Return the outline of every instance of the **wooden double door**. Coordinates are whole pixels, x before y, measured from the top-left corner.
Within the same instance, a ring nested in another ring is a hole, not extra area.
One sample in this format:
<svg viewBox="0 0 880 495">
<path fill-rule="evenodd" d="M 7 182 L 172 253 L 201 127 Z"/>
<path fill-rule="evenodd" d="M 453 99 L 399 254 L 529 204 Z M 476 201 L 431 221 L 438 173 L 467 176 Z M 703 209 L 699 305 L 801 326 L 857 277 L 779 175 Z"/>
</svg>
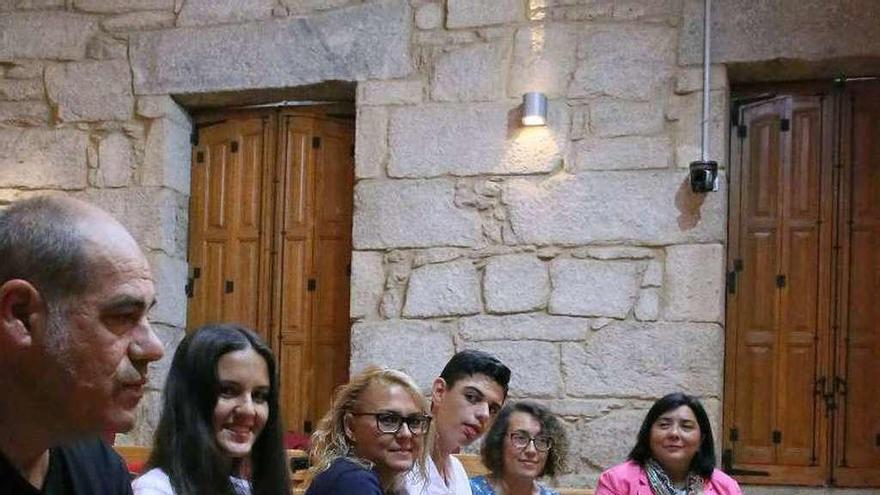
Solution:
<svg viewBox="0 0 880 495">
<path fill-rule="evenodd" d="M 758 88 L 765 96 L 740 107 L 732 129 L 731 182 L 727 299 L 727 326 L 723 444 L 724 467 L 746 483 L 880 487 L 880 393 L 874 387 L 880 386 L 880 82 L 850 82 L 842 84 Z"/>
<path fill-rule="evenodd" d="M 349 346 L 349 290 L 353 180 L 353 121 L 333 118 L 309 109 L 287 109 L 205 115 L 197 119 L 192 156 L 189 244 L 188 329 L 210 322 L 239 322 L 260 332 L 274 350 L 279 366 L 281 407 L 286 429 L 307 433 L 328 408 L 334 388 L 348 380 Z"/>
</svg>

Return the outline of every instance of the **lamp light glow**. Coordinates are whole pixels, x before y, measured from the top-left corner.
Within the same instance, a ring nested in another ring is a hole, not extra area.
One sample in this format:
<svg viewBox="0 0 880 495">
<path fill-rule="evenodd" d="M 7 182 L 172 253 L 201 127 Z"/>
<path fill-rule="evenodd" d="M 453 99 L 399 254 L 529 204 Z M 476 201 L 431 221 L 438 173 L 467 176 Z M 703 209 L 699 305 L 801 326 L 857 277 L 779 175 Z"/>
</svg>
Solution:
<svg viewBox="0 0 880 495">
<path fill-rule="evenodd" d="M 522 124 L 525 126 L 541 126 L 546 125 L 547 105 L 547 100 L 546 95 L 540 92 L 528 92 L 523 95 L 523 107 Z"/>
</svg>

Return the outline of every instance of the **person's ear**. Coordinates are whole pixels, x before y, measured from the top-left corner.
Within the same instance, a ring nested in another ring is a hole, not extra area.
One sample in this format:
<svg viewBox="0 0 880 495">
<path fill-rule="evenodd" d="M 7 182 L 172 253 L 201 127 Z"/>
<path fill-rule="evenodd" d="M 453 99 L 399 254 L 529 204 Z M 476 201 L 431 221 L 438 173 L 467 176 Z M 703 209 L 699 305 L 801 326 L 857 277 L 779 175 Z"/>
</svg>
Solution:
<svg viewBox="0 0 880 495">
<path fill-rule="evenodd" d="M 343 417 L 343 428 L 345 436 L 350 442 L 354 443 L 353 435 L 350 423 L 352 416 L 350 413 L 346 413 Z"/>
<path fill-rule="evenodd" d="M 34 286 L 25 280 L 13 279 L 0 285 L 0 333 L 11 345 L 26 346 L 31 344 L 33 337 L 34 325 L 41 321 L 41 315 L 44 310 L 44 305 L 39 293 Z"/>
<path fill-rule="evenodd" d="M 432 405 L 436 406 L 440 404 L 442 400 L 448 389 L 446 381 L 443 378 L 439 377 L 434 380 L 432 387 L 432 393 L 431 395 Z"/>
</svg>

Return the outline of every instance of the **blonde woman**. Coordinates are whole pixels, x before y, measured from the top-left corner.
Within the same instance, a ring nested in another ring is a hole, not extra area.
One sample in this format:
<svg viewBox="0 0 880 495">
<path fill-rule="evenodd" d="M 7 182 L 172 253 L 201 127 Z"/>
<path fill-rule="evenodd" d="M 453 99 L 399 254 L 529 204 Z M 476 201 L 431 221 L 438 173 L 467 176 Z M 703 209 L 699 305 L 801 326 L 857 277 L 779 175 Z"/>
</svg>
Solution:
<svg viewBox="0 0 880 495">
<path fill-rule="evenodd" d="M 404 373 L 392 369 L 372 367 L 366 370 L 338 389 L 330 411 L 323 417 L 312 437 L 311 468 L 306 495 L 358 494 L 363 495 L 379 495 L 402 492 L 402 477 L 414 469 L 424 478 L 426 454 L 429 449 L 424 444 L 431 421 L 428 402 L 412 379 Z"/>
</svg>

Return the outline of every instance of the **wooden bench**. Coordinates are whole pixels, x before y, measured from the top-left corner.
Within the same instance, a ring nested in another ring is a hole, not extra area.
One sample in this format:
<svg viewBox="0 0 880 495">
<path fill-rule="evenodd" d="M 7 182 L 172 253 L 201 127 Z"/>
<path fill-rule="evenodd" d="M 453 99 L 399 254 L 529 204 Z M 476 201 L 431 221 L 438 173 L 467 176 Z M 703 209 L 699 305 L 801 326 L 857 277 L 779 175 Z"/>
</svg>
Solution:
<svg viewBox="0 0 880 495">
<path fill-rule="evenodd" d="M 116 452 L 122 457 L 129 469 L 133 477 L 142 474 L 142 470 L 151 453 L 151 447 L 139 446 L 124 446 L 118 445 L 113 447 Z M 294 494 L 299 495 L 303 494 L 305 490 L 301 486 L 305 478 L 306 470 L 292 470 L 291 475 L 292 486 Z M 306 451 L 294 449 L 287 449 L 288 465 L 291 465 L 291 460 L 296 459 L 307 459 L 308 455 Z"/>
<path fill-rule="evenodd" d="M 307 467 L 308 455 L 306 451 L 295 449 L 287 449 L 287 453 L 288 465 L 291 469 L 291 485 L 294 494 L 304 493 L 302 486 L 305 480 L 307 468 L 303 469 L 294 470 L 294 459 L 304 459 Z"/>
<path fill-rule="evenodd" d="M 113 446 L 117 453 L 124 459 L 130 470 L 143 467 L 149 457 L 151 451 L 151 447 L 135 446 Z M 457 458 L 461 461 L 469 477 L 488 474 L 490 472 L 483 464 L 479 455 L 473 454 L 456 454 Z M 294 495 L 302 495 L 305 491 L 302 485 L 305 479 L 306 469 L 292 470 L 291 478 Z M 561 488 L 554 488 L 562 495 L 593 495 L 595 490 L 589 489 Z M 293 459 L 308 459 L 308 453 L 302 450 L 290 449 L 286 450 L 289 466 Z M 141 474 L 133 471 L 132 474 Z"/>
</svg>

